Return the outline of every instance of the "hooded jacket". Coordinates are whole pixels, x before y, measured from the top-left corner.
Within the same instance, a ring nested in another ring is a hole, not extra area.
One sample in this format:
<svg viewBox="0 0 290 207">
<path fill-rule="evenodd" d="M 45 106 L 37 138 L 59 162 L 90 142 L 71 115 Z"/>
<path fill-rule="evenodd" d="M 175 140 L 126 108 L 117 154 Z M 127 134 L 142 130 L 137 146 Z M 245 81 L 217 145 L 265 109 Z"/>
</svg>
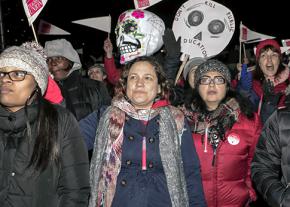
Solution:
<svg viewBox="0 0 290 207">
<path fill-rule="evenodd" d="M 103 105 L 109 105 L 111 101 L 111 98 L 105 84 L 102 82 L 82 77 L 79 70 L 82 65 L 79 56 L 76 51 L 72 46 L 71 43 L 64 39 L 56 39 L 58 40 L 48 41 L 45 44 L 45 50 L 48 57 L 62 56 L 66 58 L 71 61 L 73 65 L 68 74 L 66 78 L 57 82 L 60 88 L 66 104 L 66 108 L 70 110 L 75 116 L 78 121 L 83 118 L 87 115 L 98 109 Z"/>
</svg>

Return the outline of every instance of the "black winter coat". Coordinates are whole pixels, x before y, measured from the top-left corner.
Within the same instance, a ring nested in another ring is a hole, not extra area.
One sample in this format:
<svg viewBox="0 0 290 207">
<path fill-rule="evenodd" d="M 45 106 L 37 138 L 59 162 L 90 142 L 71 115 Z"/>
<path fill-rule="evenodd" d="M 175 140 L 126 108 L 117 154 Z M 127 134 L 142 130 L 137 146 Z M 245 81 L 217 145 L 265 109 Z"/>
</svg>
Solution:
<svg viewBox="0 0 290 207">
<path fill-rule="evenodd" d="M 165 59 L 163 64 L 164 70 L 166 74 L 168 80 L 169 80 L 173 83 L 175 82 L 176 76 L 179 69 L 180 63 L 180 59 L 179 55 L 175 56 L 165 56 Z M 183 105 L 184 101 L 184 87 L 179 85 L 174 85 L 171 89 L 169 98 L 171 105 L 175 106 L 179 106 Z"/>
<path fill-rule="evenodd" d="M 267 203 L 271 206 L 283 207 L 290 206 L 290 187 L 289 189 L 290 181 L 290 131 L 290 108 L 283 108 L 273 113 L 266 122 L 262 131 L 251 166 L 251 173 L 252 179 L 256 187 Z"/>
<path fill-rule="evenodd" d="M 77 122 L 70 112 L 57 105 L 58 119 L 58 135 L 60 155 L 60 162 L 59 167 L 54 163 L 50 164 L 42 173 L 35 173 L 31 167 L 27 168 L 29 161 L 30 161 L 35 141 L 37 109 L 37 104 L 27 106 L 29 120 L 32 132 L 32 141 L 25 136 L 27 130 L 24 109 L 14 112 L 9 112 L 0 106 L 0 200 L 0 207 L 87 207 L 90 189 L 89 184 L 89 165 L 86 147 L 79 131 L 79 127 Z"/>
<path fill-rule="evenodd" d="M 111 98 L 109 94 L 105 84 L 102 82 L 82 77 L 78 69 L 70 74 L 67 78 L 57 82 L 60 88 L 66 104 L 66 108 L 72 112 L 75 116 L 78 121 L 94 111 L 99 109 L 103 105 L 110 105 L 111 101 Z"/>
</svg>

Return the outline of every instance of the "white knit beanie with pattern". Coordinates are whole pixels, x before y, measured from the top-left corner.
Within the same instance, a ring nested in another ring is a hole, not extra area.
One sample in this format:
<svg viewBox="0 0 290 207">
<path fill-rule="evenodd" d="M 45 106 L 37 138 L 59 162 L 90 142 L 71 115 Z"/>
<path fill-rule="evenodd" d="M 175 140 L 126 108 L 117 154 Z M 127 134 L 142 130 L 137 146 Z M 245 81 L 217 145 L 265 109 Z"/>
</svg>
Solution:
<svg viewBox="0 0 290 207">
<path fill-rule="evenodd" d="M 15 67 L 21 70 L 26 71 L 32 74 L 34 78 L 41 90 L 42 96 L 45 92 L 47 87 L 49 73 L 48 68 L 46 61 L 46 55 L 44 54 L 44 50 L 42 46 L 41 46 L 35 42 L 27 42 L 19 46 L 13 46 L 6 49 L 0 54 L 0 68 L 7 67 Z"/>
</svg>

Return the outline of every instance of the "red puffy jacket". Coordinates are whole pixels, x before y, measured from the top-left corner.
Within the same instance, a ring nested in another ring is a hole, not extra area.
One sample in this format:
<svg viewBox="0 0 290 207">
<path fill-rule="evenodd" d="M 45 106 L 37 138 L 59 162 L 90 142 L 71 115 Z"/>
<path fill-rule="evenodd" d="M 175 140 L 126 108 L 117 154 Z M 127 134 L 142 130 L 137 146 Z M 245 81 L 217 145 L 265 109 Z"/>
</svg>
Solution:
<svg viewBox="0 0 290 207">
<path fill-rule="evenodd" d="M 202 142 L 202 134 L 193 134 L 194 143 L 200 160 L 202 180 L 207 203 L 208 207 L 239 207 L 246 206 L 251 201 L 256 200 L 256 195 L 252 185 L 250 173 L 250 166 L 258 139 L 261 131 L 261 124 L 260 119 L 256 113 L 254 118 L 250 120 L 245 115 L 240 114 L 238 119 L 231 129 L 225 133 L 225 140 L 220 142 L 216 151 L 215 161 L 213 166 L 213 159 L 214 155 L 212 146 L 208 143 L 207 148 L 207 152 L 204 152 L 204 146 Z"/>
</svg>

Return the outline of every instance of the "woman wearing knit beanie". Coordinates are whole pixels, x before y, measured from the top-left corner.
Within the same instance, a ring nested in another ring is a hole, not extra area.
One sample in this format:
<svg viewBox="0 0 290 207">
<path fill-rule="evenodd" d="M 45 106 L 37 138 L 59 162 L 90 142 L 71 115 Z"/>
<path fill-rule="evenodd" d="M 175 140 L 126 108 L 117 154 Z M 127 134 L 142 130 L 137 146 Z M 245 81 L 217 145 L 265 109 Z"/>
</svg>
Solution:
<svg viewBox="0 0 290 207">
<path fill-rule="evenodd" d="M 206 200 L 209 207 L 232 206 L 249 206 L 250 202 L 256 199 L 256 195 L 251 183 L 250 172 L 250 165 L 258 138 L 260 134 L 261 124 L 258 117 L 249 106 L 246 101 L 230 88 L 231 78 L 230 72 L 227 66 L 218 60 L 209 59 L 198 66 L 195 72 L 194 86 L 189 97 L 185 103 L 186 110 L 184 112 L 189 122 L 194 142 L 201 164 L 201 173 Z"/>
<path fill-rule="evenodd" d="M 74 117 L 70 113 L 60 106 L 52 104 L 43 98 L 47 88 L 49 72 L 46 62 L 46 57 L 41 46 L 34 42 L 28 42 L 18 46 L 13 46 L 3 51 L 0 55 L 0 174 L 0 206 L 23 207 L 79 206 L 87 206 L 89 192 L 88 169 L 88 161 L 86 149 L 82 138 L 79 131 L 78 125 Z"/>
<path fill-rule="evenodd" d="M 265 123 L 269 116 L 277 109 L 285 106 L 285 90 L 289 82 L 289 70 L 288 66 L 282 64 L 282 56 L 280 46 L 276 40 L 271 39 L 267 39 L 259 43 L 256 48 L 256 68 L 250 81 L 246 81 L 250 72 L 245 72 L 243 76 L 242 74 L 238 86 L 246 85 L 241 88 L 246 95 L 252 100 L 256 99 L 256 101 L 252 101 L 257 111 L 260 116 L 263 123 Z M 246 82 L 248 84 L 242 84 Z M 258 98 L 253 98 L 255 96 Z"/>
</svg>

